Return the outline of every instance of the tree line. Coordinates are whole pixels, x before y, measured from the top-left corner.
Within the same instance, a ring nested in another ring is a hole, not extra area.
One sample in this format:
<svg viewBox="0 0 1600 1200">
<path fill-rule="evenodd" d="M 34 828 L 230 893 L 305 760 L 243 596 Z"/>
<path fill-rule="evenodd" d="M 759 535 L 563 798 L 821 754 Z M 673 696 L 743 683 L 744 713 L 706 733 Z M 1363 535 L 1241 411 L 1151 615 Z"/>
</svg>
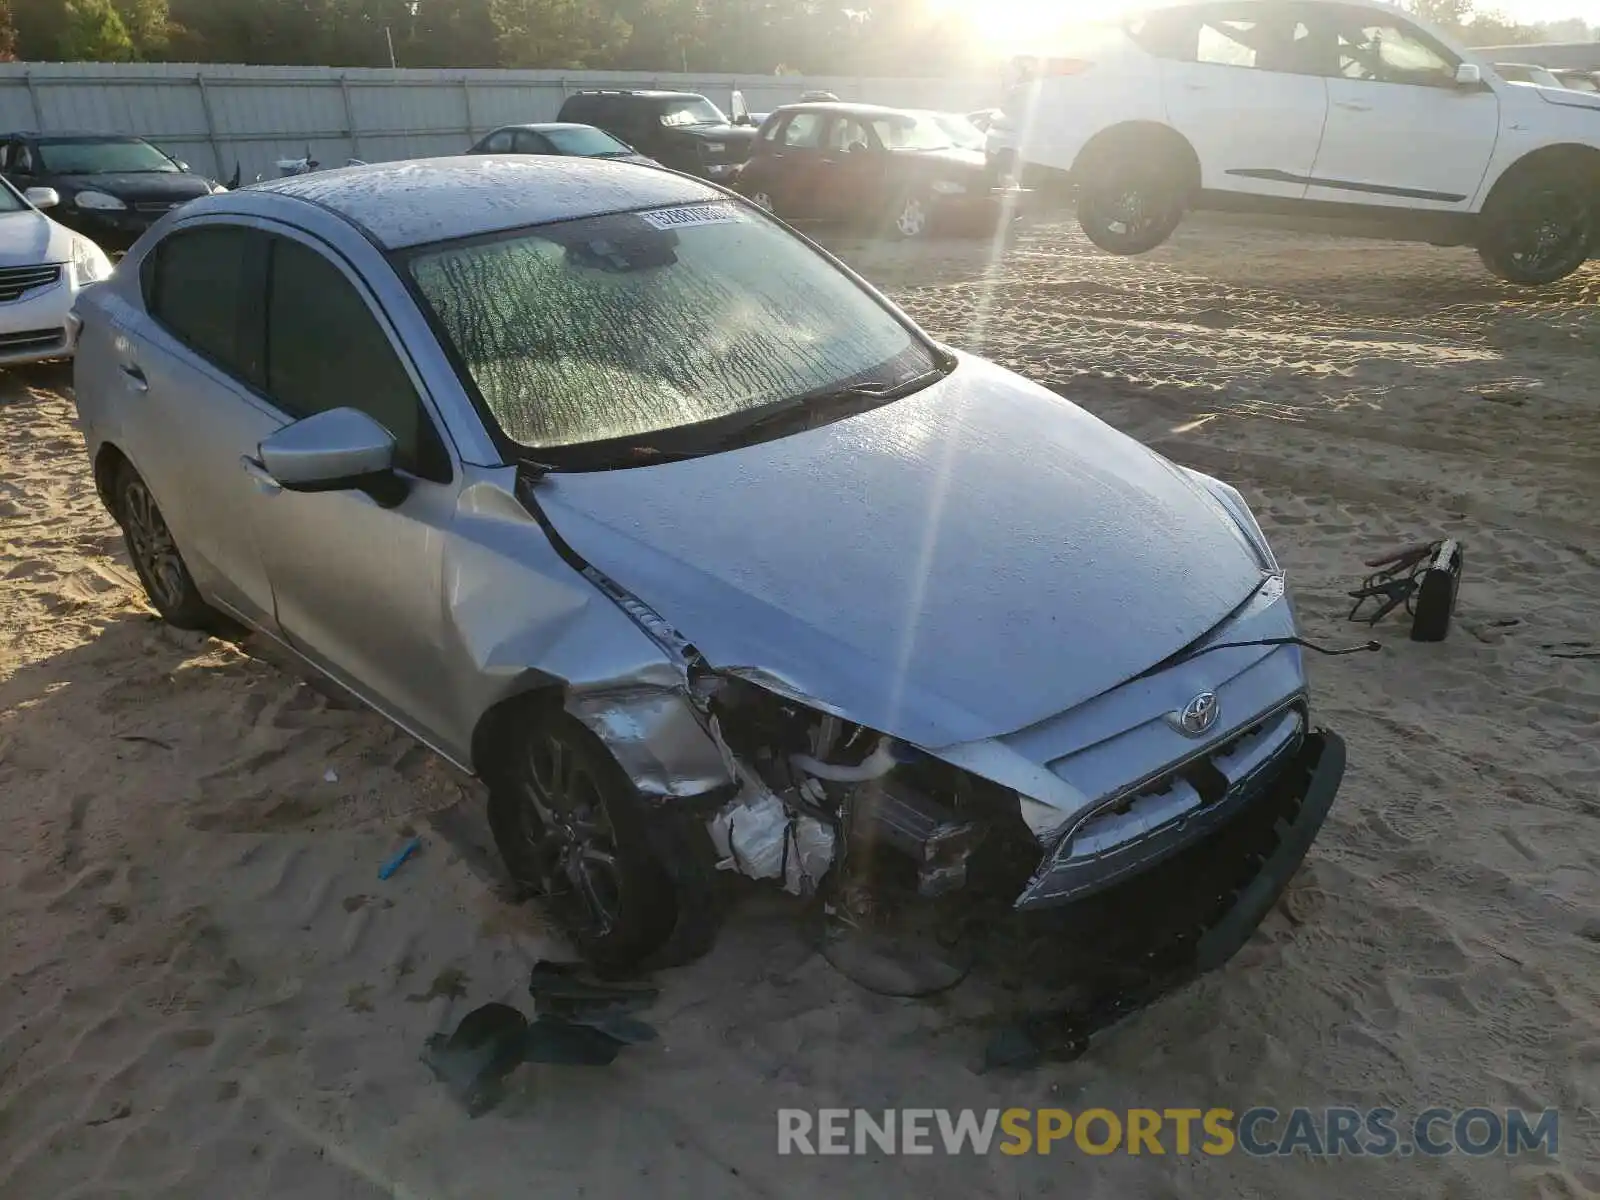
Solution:
<svg viewBox="0 0 1600 1200">
<path fill-rule="evenodd" d="M 28 61 L 163 61 L 425 67 L 509 67 L 763 73 L 790 71 L 845 75 L 936 75 L 971 67 L 981 59 L 979 30 L 917 0 L 843 0 L 859 9 L 819 0 L 0 0 L 0 57 Z M 1588 38 L 1594 34 L 1579 20 L 1530 27 L 1472 9 L 1472 0 L 1412 0 L 1411 6 L 1476 45 Z"/>
</svg>

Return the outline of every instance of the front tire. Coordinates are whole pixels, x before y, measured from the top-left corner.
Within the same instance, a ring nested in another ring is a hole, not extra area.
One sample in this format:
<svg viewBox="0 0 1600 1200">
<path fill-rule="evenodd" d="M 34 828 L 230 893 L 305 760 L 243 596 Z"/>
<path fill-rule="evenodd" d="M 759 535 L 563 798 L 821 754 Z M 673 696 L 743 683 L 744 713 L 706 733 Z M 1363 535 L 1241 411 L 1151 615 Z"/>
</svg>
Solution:
<svg viewBox="0 0 1600 1200">
<path fill-rule="evenodd" d="M 542 896 L 549 910 L 586 959 L 599 967 L 617 971 L 637 967 L 668 941 L 677 920 L 676 903 L 671 881 L 649 846 L 642 803 L 631 781 L 596 735 L 565 712 L 535 705 L 520 705 L 503 716 L 494 769 L 489 777 L 489 821 L 499 851 L 518 889 Z"/>
<path fill-rule="evenodd" d="M 891 205 L 885 230 L 891 237 L 901 240 L 919 240 L 928 236 L 932 227 L 932 206 L 930 198 L 921 191 L 911 190 L 899 195 Z"/>
<path fill-rule="evenodd" d="M 1529 171 L 1496 191 L 1482 217 L 1482 233 L 1477 247 L 1480 259 L 1493 275 L 1510 283 L 1535 286 L 1552 283 L 1577 271 L 1588 258 L 1595 239 L 1595 211 L 1589 196 L 1594 177 L 1570 169 L 1564 172 L 1546 167 Z"/>
<path fill-rule="evenodd" d="M 167 623 L 184 630 L 208 631 L 217 628 L 222 616 L 204 601 L 147 484 L 129 462 L 123 462 L 118 468 L 113 487 L 114 514 L 123 531 L 126 548 L 150 603 Z"/>
<path fill-rule="evenodd" d="M 1157 155 L 1146 157 L 1141 147 L 1138 152 L 1113 152 L 1097 156 L 1084 166 L 1078 188 L 1077 217 L 1084 235 L 1098 248 L 1117 255 L 1137 255 L 1153 249 L 1167 241 L 1182 220 L 1188 196 L 1179 172 Z"/>
</svg>

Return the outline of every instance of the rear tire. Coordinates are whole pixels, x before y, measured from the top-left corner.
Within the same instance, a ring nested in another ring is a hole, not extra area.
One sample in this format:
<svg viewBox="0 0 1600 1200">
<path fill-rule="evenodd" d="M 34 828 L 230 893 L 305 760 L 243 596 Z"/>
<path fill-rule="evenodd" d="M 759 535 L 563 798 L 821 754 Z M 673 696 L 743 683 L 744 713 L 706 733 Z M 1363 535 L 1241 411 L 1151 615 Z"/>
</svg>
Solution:
<svg viewBox="0 0 1600 1200">
<path fill-rule="evenodd" d="M 1183 218 L 1189 196 L 1186 174 L 1165 147 L 1142 141 L 1127 141 L 1085 155 L 1086 160 L 1078 169 L 1077 218 L 1084 234 L 1095 246 L 1117 255 L 1136 255 L 1152 250 L 1168 240 Z"/>
<path fill-rule="evenodd" d="M 223 627 L 225 619 L 203 599 L 147 484 L 126 460 L 117 467 L 112 490 L 112 510 L 123 531 L 126 548 L 150 603 L 167 623 L 184 630 L 211 631 Z"/>
<path fill-rule="evenodd" d="M 623 971 L 639 966 L 667 942 L 677 921 L 677 906 L 670 878 L 650 847 L 643 804 L 632 782 L 596 735 L 564 711 L 533 703 L 516 705 L 502 716 L 489 782 L 489 821 L 500 854 L 519 889 L 542 897 L 550 912 L 587 960 L 604 969 Z"/>
<path fill-rule="evenodd" d="M 929 236 L 932 226 L 932 205 L 928 194 L 915 190 L 909 190 L 902 193 L 892 202 L 888 211 L 885 230 L 890 237 L 900 240 L 919 240 Z"/>
<path fill-rule="evenodd" d="M 1595 184 L 1595 175 L 1553 163 L 1525 170 L 1496 189 L 1481 218 L 1482 228 L 1477 248 L 1480 259 L 1493 275 L 1510 283 L 1533 286 L 1552 283 L 1577 271 L 1586 261 L 1595 242 L 1596 214 L 1590 195 Z"/>
</svg>

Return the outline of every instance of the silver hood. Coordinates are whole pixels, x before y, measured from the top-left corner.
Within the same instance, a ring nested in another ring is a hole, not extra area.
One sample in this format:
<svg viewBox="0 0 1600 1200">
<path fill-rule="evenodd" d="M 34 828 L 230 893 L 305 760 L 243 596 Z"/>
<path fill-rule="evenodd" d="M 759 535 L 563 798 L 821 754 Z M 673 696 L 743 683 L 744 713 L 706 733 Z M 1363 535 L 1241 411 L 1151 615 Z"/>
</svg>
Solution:
<svg viewBox="0 0 1600 1200">
<path fill-rule="evenodd" d="M 1009 733 L 1087 700 L 1161 660 L 1215 626 L 1258 587 L 1265 570 L 1235 522 L 1212 496 L 1167 461 L 1060 397 L 992 364 L 965 356 L 954 375 L 912 396 L 816 429 L 737 450 L 651 467 L 545 477 L 537 492 L 550 521 L 577 552 L 661 614 L 718 668 L 749 668 L 858 722 L 930 749 Z"/>
</svg>

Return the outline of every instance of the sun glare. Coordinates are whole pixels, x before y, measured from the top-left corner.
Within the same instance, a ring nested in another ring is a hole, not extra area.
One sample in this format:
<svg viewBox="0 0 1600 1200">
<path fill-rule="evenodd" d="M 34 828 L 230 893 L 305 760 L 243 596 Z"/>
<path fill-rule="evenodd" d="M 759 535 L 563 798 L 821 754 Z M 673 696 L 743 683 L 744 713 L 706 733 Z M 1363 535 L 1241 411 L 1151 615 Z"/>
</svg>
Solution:
<svg viewBox="0 0 1600 1200">
<path fill-rule="evenodd" d="M 979 0 L 925 0 L 929 12 L 936 17 L 957 20 L 969 26 L 990 50 L 1018 53 L 1043 49 L 1054 39 L 1070 31 L 1073 26 L 1102 19 L 1133 6 L 1133 0 Z"/>
</svg>

